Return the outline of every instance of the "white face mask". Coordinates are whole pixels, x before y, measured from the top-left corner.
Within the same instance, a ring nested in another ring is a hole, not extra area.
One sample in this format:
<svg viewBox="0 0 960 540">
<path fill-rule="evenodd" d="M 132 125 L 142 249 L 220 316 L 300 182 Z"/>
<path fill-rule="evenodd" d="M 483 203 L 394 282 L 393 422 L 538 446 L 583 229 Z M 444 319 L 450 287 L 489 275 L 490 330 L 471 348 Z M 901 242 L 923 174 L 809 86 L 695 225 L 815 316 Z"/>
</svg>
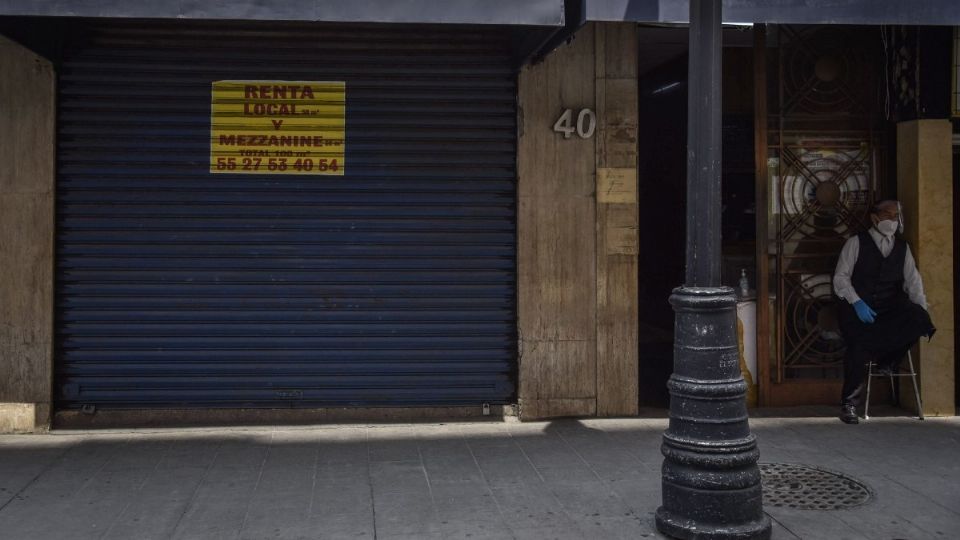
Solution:
<svg viewBox="0 0 960 540">
<path fill-rule="evenodd" d="M 891 236 L 896 233 L 899 227 L 899 222 L 895 220 L 882 220 L 877 223 L 876 227 L 879 232 L 885 236 Z"/>
</svg>

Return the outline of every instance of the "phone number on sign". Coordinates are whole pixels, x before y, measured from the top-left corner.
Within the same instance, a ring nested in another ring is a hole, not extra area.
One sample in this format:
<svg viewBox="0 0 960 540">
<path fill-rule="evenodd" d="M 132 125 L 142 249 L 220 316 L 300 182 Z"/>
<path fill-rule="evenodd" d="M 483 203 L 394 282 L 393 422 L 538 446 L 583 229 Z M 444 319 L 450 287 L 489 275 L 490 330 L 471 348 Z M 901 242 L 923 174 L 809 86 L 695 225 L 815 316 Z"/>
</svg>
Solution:
<svg viewBox="0 0 960 540">
<path fill-rule="evenodd" d="M 215 166 L 217 170 L 232 170 L 257 171 L 261 170 L 276 171 L 284 171 L 290 169 L 298 171 L 309 171 L 316 170 L 322 172 L 331 171 L 335 172 L 339 170 L 338 160 L 324 158 L 316 160 L 309 158 L 298 158 L 294 161 L 284 158 L 250 158 L 218 157 Z"/>
</svg>

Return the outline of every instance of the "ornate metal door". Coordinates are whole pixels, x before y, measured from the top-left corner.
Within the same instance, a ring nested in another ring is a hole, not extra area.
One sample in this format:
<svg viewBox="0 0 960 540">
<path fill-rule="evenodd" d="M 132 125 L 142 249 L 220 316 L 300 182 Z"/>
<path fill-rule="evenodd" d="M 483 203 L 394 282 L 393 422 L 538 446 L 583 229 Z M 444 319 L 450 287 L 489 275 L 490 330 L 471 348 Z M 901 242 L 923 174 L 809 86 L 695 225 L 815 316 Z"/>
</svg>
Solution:
<svg viewBox="0 0 960 540">
<path fill-rule="evenodd" d="M 832 289 L 832 273 L 845 238 L 862 230 L 883 169 L 878 98 L 881 87 L 873 70 L 884 67 L 877 59 L 880 34 L 866 29 L 843 27 L 781 27 L 776 28 L 776 74 L 771 80 L 766 218 L 768 289 L 760 307 L 768 310 L 771 334 L 768 404 L 834 403 L 838 399 L 844 344 L 838 328 L 837 305 Z"/>
</svg>

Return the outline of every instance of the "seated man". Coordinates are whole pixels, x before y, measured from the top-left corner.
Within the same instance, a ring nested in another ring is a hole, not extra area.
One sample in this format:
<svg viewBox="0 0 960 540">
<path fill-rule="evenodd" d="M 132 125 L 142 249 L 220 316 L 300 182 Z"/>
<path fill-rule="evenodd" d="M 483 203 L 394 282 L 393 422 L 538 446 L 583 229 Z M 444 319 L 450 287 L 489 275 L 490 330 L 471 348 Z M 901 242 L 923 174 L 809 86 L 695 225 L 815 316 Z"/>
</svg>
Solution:
<svg viewBox="0 0 960 540">
<path fill-rule="evenodd" d="M 840 328 L 847 346 L 844 364 L 844 381 L 842 390 L 840 419 L 847 424 L 858 424 L 857 408 L 860 403 L 864 385 L 866 364 L 872 359 L 880 369 L 896 369 L 900 361 L 921 336 L 932 337 L 935 329 L 927 312 L 927 304 L 921 279 L 909 247 L 905 241 L 894 234 L 903 230 L 899 201 L 887 200 L 876 203 L 870 212 L 872 228 L 848 239 L 842 249 L 833 279 L 835 294 L 846 301 L 840 303 Z"/>
</svg>

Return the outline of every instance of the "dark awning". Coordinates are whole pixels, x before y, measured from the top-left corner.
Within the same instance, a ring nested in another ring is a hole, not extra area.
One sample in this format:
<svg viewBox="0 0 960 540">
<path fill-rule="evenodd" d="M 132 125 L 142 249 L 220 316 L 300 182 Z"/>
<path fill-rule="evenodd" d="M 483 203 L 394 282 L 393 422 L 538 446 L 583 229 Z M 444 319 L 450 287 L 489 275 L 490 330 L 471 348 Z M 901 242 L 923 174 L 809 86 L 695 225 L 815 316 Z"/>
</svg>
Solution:
<svg viewBox="0 0 960 540">
<path fill-rule="evenodd" d="M 361 23 L 492 24 L 561 27 L 564 23 L 564 0 L 299 0 L 15 0 L 0 0 L 0 15 L 31 16 L 203 19 L 314 21 Z"/>
<path fill-rule="evenodd" d="M 725 23 L 831 24 L 890 25 L 960 25 L 960 0 L 723 0 L 723 19 Z M 587 0 L 587 21 L 626 21 L 656 23 L 688 23 L 688 0 Z"/>
</svg>

